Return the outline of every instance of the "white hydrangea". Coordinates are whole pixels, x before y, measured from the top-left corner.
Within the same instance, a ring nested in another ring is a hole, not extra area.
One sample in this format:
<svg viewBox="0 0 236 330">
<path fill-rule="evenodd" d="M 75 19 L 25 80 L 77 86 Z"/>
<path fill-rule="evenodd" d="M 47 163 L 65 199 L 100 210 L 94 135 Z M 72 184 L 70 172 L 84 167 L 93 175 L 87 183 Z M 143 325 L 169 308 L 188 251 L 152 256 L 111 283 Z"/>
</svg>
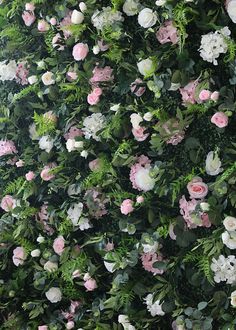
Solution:
<svg viewBox="0 0 236 330">
<path fill-rule="evenodd" d="M 17 66 L 17 64 L 15 60 L 10 60 L 6 65 L 6 61 L 4 61 L 0 62 L 0 80 L 3 81 L 9 81 L 13 80 L 16 76 Z"/>
<path fill-rule="evenodd" d="M 121 12 L 117 11 L 115 11 L 110 7 L 103 7 L 103 9 L 102 11 L 96 10 L 92 16 L 91 20 L 93 25 L 99 30 L 102 30 L 104 27 L 111 26 L 116 23 L 118 22 L 122 22 L 124 21 L 124 17 L 123 17 Z"/>
<path fill-rule="evenodd" d="M 77 226 L 78 224 L 79 218 L 81 217 L 83 209 L 83 204 L 81 203 L 75 203 L 71 205 L 67 212 L 68 217 L 72 222 L 74 226 Z"/>
<path fill-rule="evenodd" d="M 53 139 L 49 138 L 51 137 L 47 135 L 48 136 L 42 136 L 39 141 L 39 145 L 40 149 L 44 150 L 48 153 L 52 150 L 53 146 L 53 141 L 54 143 Z"/>
<path fill-rule="evenodd" d="M 98 131 L 99 131 L 104 128 L 106 124 L 106 120 L 104 116 L 100 113 L 93 113 L 92 115 L 85 118 L 83 122 L 83 131 L 86 139 L 90 139 L 92 137 L 94 140 L 99 141 L 100 141 L 100 139 L 97 135 Z"/>
<path fill-rule="evenodd" d="M 162 309 L 162 305 L 159 300 L 157 300 L 154 302 L 153 303 L 154 294 L 148 294 L 145 299 L 144 299 L 147 306 L 148 311 L 150 312 L 153 317 L 157 315 L 163 316 L 165 313 Z"/>
<path fill-rule="evenodd" d="M 230 38 L 229 37 L 231 33 L 227 26 L 218 31 L 212 32 L 202 36 L 201 43 L 201 45 L 199 49 L 200 53 L 200 56 L 206 61 L 212 63 L 216 66 L 218 64 L 217 59 L 219 58 L 220 54 L 223 54 L 227 52 L 228 47 L 226 42 L 226 38 Z"/>
<path fill-rule="evenodd" d="M 213 258 L 212 260 L 211 269 L 215 274 L 214 276 L 214 280 L 216 283 L 225 282 L 228 284 L 234 284 L 236 281 L 236 259 L 234 255 L 230 255 L 226 258 L 222 255 L 220 255 L 218 259 Z"/>
</svg>

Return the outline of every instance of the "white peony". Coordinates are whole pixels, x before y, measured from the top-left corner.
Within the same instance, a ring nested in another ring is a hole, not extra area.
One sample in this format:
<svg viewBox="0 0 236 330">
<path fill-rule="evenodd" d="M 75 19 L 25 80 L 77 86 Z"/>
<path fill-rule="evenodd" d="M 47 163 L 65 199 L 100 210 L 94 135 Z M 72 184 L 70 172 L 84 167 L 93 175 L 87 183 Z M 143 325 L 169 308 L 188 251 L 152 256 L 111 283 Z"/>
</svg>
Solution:
<svg viewBox="0 0 236 330">
<path fill-rule="evenodd" d="M 39 148 L 46 151 L 48 153 L 52 150 L 53 146 L 53 139 L 50 138 L 50 136 L 42 136 L 39 141 Z"/>
<path fill-rule="evenodd" d="M 147 58 L 148 59 L 142 60 L 139 62 L 137 64 L 139 72 L 144 76 L 149 76 L 153 74 L 155 72 L 156 68 L 156 67 L 154 63 L 151 59 Z"/>
<path fill-rule="evenodd" d="M 84 144 L 83 141 L 77 141 L 74 139 L 68 139 L 66 143 L 66 147 L 69 153 L 70 152 L 75 151 L 77 149 L 83 148 Z"/>
<path fill-rule="evenodd" d="M 230 232 L 233 231 L 235 231 L 236 229 L 236 218 L 229 216 L 228 216 L 224 219 L 223 223 L 226 230 Z"/>
<path fill-rule="evenodd" d="M 213 258 L 212 260 L 211 269 L 214 273 L 214 280 L 216 283 L 225 282 L 228 284 L 234 284 L 236 281 L 236 260 L 235 256 L 231 255 L 229 255 L 226 259 L 223 255 L 219 255 L 218 259 Z"/>
<path fill-rule="evenodd" d="M 133 112 L 130 116 L 130 120 L 132 125 L 134 129 L 138 129 L 140 125 L 140 124 L 143 120 L 143 119 L 140 114 L 134 113 Z"/>
<path fill-rule="evenodd" d="M 44 85 L 47 86 L 54 84 L 55 84 L 55 81 L 53 73 L 49 71 L 48 71 L 44 73 L 41 78 Z"/>
<path fill-rule="evenodd" d="M 218 155 L 218 154 L 212 151 L 210 151 L 207 156 L 206 161 L 206 173 L 212 176 L 218 175 L 222 170 L 221 165 L 222 164 Z"/>
<path fill-rule="evenodd" d="M 236 0 L 231 0 L 229 1 L 228 2 L 226 8 L 228 14 L 233 23 L 236 23 Z"/>
<path fill-rule="evenodd" d="M 72 222 L 74 226 L 77 226 L 78 224 L 79 218 L 81 217 L 83 209 L 83 204 L 81 203 L 74 203 L 76 204 L 72 204 L 72 206 L 68 209 L 67 214 L 69 218 Z"/>
<path fill-rule="evenodd" d="M 45 294 L 48 300 L 52 303 L 56 303 L 60 301 L 61 301 L 62 297 L 62 293 L 60 289 L 56 287 L 51 287 Z"/>
<path fill-rule="evenodd" d="M 158 315 L 162 316 L 166 314 L 165 313 L 162 309 L 162 305 L 159 300 L 157 300 L 154 302 L 153 303 L 154 294 L 148 294 L 145 299 L 144 299 L 147 306 L 148 311 L 150 312 L 153 317 L 157 315 Z"/>
<path fill-rule="evenodd" d="M 33 76 L 28 77 L 28 81 L 30 85 L 32 85 L 38 82 L 38 79 L 36 75 L 31 75 Z"/>
<path fill-rule="evenodd" d="M 92 16 L 91 20 L 93 25 L 99 30 L 103 30 L 105 27 L 114 25 L 115 24 L 119 22 L 123 22 L 124 21 L 124 17 L 123 17 L 121 12 L 117 11 L 115 11 L 110 7 L 103 7 L 102 11 L 96 10 Z"/>
<path fill-rule="evenodd" d="M 149 8 L 143 8 L 145 9 L 141 10 L 138 16 L 138 21 L 139 25 L 145 28 L 149 28 L 155 25 L 157 21 L 157 16 L 156 12 L 153 11 Z"/>
<path fill-rule="evenodd" d="M 81 24 L 84 20 L 84 16 L 82 12 L 75 10 L 73 10 L 71 17 L 71 22 L 74 24 Z"/>
<path fill-rule="evenodd" d="M 231 295 L 231 305 L 234 307 L 236 307 L 236 290 L 232 292 Z"/>
<path fill-rule="evenodd" d="M 224 231 L 226 232 L 222 233 L 222 240 L 225 245 L 230 249 L 236 249 L 236 232 L 230 232 Z"/>
<path fill-rule="evenodd" d="M 140 5 L 138 1 L 134 0 L 126 0 L 123 6 L 123 12 L 128 16 L 133 16 L 137 14 L 139 10 Z"/>
<path fill-rule="evenodd" d="M 56 271 L 58 268 L 58 264 L 54 262 L 48 261 L 44 264 L 44 270 L 45 270 L 51 273 Z"/>
<path fill-rule="evenodd" d="M 153 189 L 155 185 L 155 179 L 150 177 L 150 169 L 148 168 L 143 168 L 143 167 L 139 169 L 135 175 L 135 182 L 139 189 L 145 191 L 145 192 L 149 191 Z"/>
</svg>

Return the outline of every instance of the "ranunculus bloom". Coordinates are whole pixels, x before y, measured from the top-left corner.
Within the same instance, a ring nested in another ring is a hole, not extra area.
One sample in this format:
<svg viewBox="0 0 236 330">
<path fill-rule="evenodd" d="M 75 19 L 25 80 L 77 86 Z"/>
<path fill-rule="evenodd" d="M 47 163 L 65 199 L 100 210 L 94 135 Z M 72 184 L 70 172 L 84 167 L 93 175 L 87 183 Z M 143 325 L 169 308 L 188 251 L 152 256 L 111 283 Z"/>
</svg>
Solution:
<svg viewBox="0 0 236 330">
<path fill-rule="evenodd" d="M 57 253 L 59 255 L 61 255 L 63 253 L 65 244 L 65 240 L 64 240 L 63 236 L 59 236 L 59 237 L 55 239 L 53 244 L 53 248 L 56 254 Z"/>
<path fill-rule="evenodd" d="M 204 89 L 200 92 L 199 97 L 199 99 L 202 101 L 206 101 L 210 99 L 211 98 L 211 94 L 213 94 L 208 90 Z"/>
<path fill-rule="evenodd" d="M 45 294 L 48 300 L 52 303 L 56 303 L 60 301 L 61 301 L 62 297 L 62 293 L 60 289 L 56 287 L 51 287 Z"/>
<path fill-rule="evenodd" d="M 228 216 L 224 219 L 223 223 L 226 230 L 230 232 L 231 231 L 236 231 L 236 218 L 234 217 Z"/>
<path fill-rule="evenodd" d="M 29 171 L 28 174 L 27 172 L 25 176 L 27 181 L 32 181 L 35 177 L 35 173 L 33 171 Z"/>
<path fill-rule="evenodd" d="M 146 89 L 146 87 L 144 86 L 140 86 L 138 85 L 143 84 L 143 81 L 142 80 L 138 78 L 139 79 L 137 79 L 133 82 L 132 82 L 130 86 L 131 92 L 135 94 L 136 96 L 140 97 L 145 93 Z"/>
<path fill-rule="evenodd" d="M 162 44 L 164 44 L 170 42 L 175 45 L 178 41 L 179 40 L 176 27 L 175 28 L 172 21 L 165 21 L 163 25 L 163 26 L 160 27 L 156 34 L 157 40 Z"/>
<path fill-rule="evenodd" d="M 222 128 L 226 127 L 228 124 L 228 116 L 222 112 L 218 112 L 214 114 L 211 119 L 211 122 L 217 126 L 217 127 Z"/>
<path fill-rule="evenodd" d="M 95 280 L 91 278 L 90 278 L 84 282 L 84 285 L 87 290 L 88 291 L 92 291 L 96 289 L 97 288 L 97 284 Z"/>
<path fill-rule="evenodd" d="M 45 32 L 49 30 L 50 29 L 50 25 L 44 20 L 39 20 L 38 23 L 38 30 L 41 32 Z"/>
<path fill-rule="evenodd" d="M 132 212 L 134 211 L 133 205 L 133 201 L 130 199 L 125 199 L 122 203 L 120 207 L 121 213 L 125 215 L 127 215 Z"/>
<path fill-rule="evenodd" d="M 187 188 L 189 193 L 192 198 L 201 199 L 205 197 L 207 195 L 208 191 L 208 186 L 204 183 L 200 177 L 194 177 L 191 182 L 188 183 Z"/>
<path fill-rule="evenodd" d="M 72 54 L 75 60 L 78 61 L 84 60 L 88 54 L 89 50 L 88 45 L 83 43 L 80 43 L 76 44 L 73 48 L 73 52 Z"/>
<path fill-rule="evenodd" d="M 14 265 L 18 266 L 23 264 L 27 257 L 26 253 L 23 247 L 18 247 L 13 250 L 13 257 L 12 257 Z"/>
<path fill-rule="evenodd" d="M 35 22 L 36 18 L 33 12 L 24 11 L 22 15 L 22 19 L 23 19 L 26 26 L 30 26 Z"/>
<path fill-rule="evenodd" d="M 7 195 L 5 196 L 4 196 L 1 202 L 1 207 L 4 211 L 8 212 L 13 210 L 16 206 L 16 201 L 12 196 L 8 195 Z"/>
</svg>

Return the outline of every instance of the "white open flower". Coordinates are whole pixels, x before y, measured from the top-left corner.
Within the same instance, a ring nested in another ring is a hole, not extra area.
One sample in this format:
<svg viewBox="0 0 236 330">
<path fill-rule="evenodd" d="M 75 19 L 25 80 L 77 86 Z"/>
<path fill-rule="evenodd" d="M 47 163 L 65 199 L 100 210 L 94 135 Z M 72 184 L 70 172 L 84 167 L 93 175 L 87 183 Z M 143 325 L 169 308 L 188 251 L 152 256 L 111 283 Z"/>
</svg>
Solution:
<svg viewBox="0 0 236 330">
<path fill-rule="evenodd" d="M 163 6 L 166 2 L 166 0 L 158 0 L 154 3 L 158 6 Z"/>
<path fill-rule="evenodd" d="M 67 214 L 69 218 L 72 222 L 74 226 L 77 226 L 78 224 L 79 218 L 81 217 L 83 209 L 83 204 L 81 203 L 74 203 L 76 204 L 72 204 L 70 208 L 68 209 Z"/>
<path fill-rule="evenodd" d="M 36 75 L 31 75 L 33 76 L 28 77 L 28 81 L 30 85 L 32 85 L 38 82 L 38 79 Z"/>
<path fill-rule="evenodd" d="M 231 305 L 234 307 L 236 307 L 236 290 L 232 292 L 231 295 Z"/>
<path fill-rule="evenodd" d="M 222 240 L 225 245 L 230 249 L 236 249 L 236 232 L 232 232 L 224 231 L 226 232 L 222 233 Z"/>
<path fill-rule="evenodd" d="M 148 294 L 145 299 L 144 299 L 147 306 L 148 311 L 150 312 L 153 317 L 157 315 L 158 315 L 162 316 L 166 314 L 165 313 L 162 309 L 162 305 L 159 300 L 157 300 L 154 302 L 153 303 L 154 294 Z"/>
<path fill-rule="evenodd" d="M 48 300 L 52 303 L 56 303 L 60 301 L 61 301 L 62 297 L 62 293 L 60 289 L 56 287 L 51 287 L 45 294 Z"/>
<path fill-rule="evenodd" d="M 143 119 L 140 114 L 134 113 L 133 112 L 130 116 L 130 120 L 132 125 L 134 129 L 138 129 L 140 125 L 140 124 L 143 120 Z"/>
<path fill-rule="evenodd" d="M 235 231 L 236 229 L 236 218 L 229 216 L 228 216 L 224 219 L 223 223 L 226 230 L 232 232 L 230 231 Z"/>
<path fill-rule="evenodd" d="M 140 25 L 145 28 L 149 28 L 155 25 L 157 21 L 157 16 L 156 12 L 152 11 L 152 9 L 148 8 L 143 8 L 145 9 L 141 10 L 138 16 L 138 21 L 139 25 Z"/>
<path fill-rule="evenodd" d="M 77 149 L 82 149 L 84 145 L 83 141 L 77 141 L 74 139 L 68 139 L 66 143 L 66 147 L 69 153 L 70 152 L 75 151 Z"/>
<path fill-rule="evenodd" d="M 71 22 L 74 24 L 81 24 L 84 20 L 84 16 L 82 12 L 75 10 L 73 10 L 71 17 Z"/>
<path fill-rule="evenodd" d="M 82 231 L 86 230 L 93 227 L 92 226 L 90 223 L 88 218 L 82 217 L 81 217 L 78 223 L 79 229 Z"/>
<path fill-rule="evenodd" d="M 139 6 L 140 6 L 139 2 L 135 0 L 126 0 L 123 6 L 123 12 L 128 16 L 133 16 L 137 14 L 139 10 Z"/>
<path fill-rule="evenodd" d="M 52 150 L 53 146 L 53 141 L 54 143 L 53 139 L 49 138 L 51 137 L 47 135 L 48 136 L 42 136 L 39 141 L 39 145 L 40 149 L 44 150 L 48 153 Z"/>
<path fill-rule="evenodd" d="M 155 185 L 155 179 L 150 177 L 150 169 L 141 167 L 143 168 L 140 168 L 135 175 L 135 182 L 139 189 L 145 191 L 145 192 L 149 191 L 153 189 Z"/>
<path fill-rule="evenodd" d="M 236 23 L 236 0 L 231 0 L 227 2 L 227 4 L 226 9 L 229 16 L 233 23 Z"/>
<path fill-rule="evenodd" d="M 34 249 L 36 250 L 31 251 L 31 256 L 35 258 L 35 257 L 39 257 L 41 253 L 42 252 L 38 249 Z"/>
<path fill-rule="evenodd" d="M 47 71 L 47 72 L 44 73 L 41 78 L 44 85 L 47 86 L 54 84 L 55 84 L 55 81 L 54 76 L 52 72 Z"/>
<path fill-rule="evenodd" d="M 147 58 L 148 59 L 142 60 L 139 62 L 137 64 L 139 72 L 144 76 L 148 76 L 152 75 L 155 71 L 156 68 L 154 63 L 151 59 Z"/>
<path fill-rule="evenodd" d="M 222 170 L 221 165 L 222 164 L 218 155 L 218 154 L 212 151 L 210 151 L 207 156 L 206 161 L 206 173 L 212 176 L 218 175 Z"/>
</svg>

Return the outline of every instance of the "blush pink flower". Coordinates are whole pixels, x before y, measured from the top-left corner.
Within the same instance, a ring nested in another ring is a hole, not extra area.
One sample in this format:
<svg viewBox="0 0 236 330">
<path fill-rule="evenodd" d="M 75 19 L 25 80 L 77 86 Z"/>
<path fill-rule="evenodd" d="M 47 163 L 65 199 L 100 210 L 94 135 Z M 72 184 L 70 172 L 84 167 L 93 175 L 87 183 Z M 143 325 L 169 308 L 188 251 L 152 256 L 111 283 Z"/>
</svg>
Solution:
<svg viewBox="0 0 236 330">
<path fill-rule="evenodd" d="M 8 155 L 16 153 L 17 151 L 13 141 L 7 140 L 0 140 L 0 157 L 6 155 Z"/>
<path fill-rule="evenodd" d="M 44 167 L 40 174 L 40 175 L 42 179 L 42 180 L 47 181 L 48 181 L 52 180 L 55 176 L 52 172 L 51 174 L 52 169 L 56 167 L 56 164 L 54 163 L 50 163 L 52 164 L 49 164 L 45 166 Z"/>
<path fill-rule="evenodd" d="M 22 18 L 25 24 L 25 25 L 29 27 L 30 26 L 35 22 L 36 18 L 33 12 L 25 11 L 24 11 L 22 15 Z"/>
<path fill-rule="evenodd" d="M 200 177 L 196 177 L 192 179 L 191 182 L 188 183 L 187 188 L 189 193 L 191 197 L 192 198 L 201 199 L 205 197 L 207 195 L 208 191 L 208 186 L 204 183 Z"/>
<path fill-rule="evenodd" d="M 57 23 L 57 21 L 55 17 L 52 17 L 50 20 L 50 24 L 53 26 L 55 26 Z"/>
<path fill-rule="evenodd" d="M 67 140 L 77 138 L 75 137 L 79 137 L 83 136 L 83 134 L 82 130 L 78 128 L 75 126 L 71 126 L 68 132 L 64 134 L 64 138 Z"/>
<path fill-rule="evenodd" d="M 136 201 L 139 205 L 140 204 L 144 202 L 144 197 L 142 196 L 137 196 Z"/>
<path fill-rule="evenodd" d="M 163 261 L 163 257 L 160 255 L 155 254 L 157 253 L 144 253 L 141 255 L 141 259 L 143 267 L 146 271 L 151 272 L 154 274 L 152 275 L 163 274 L 164 272 L 164 270 L 162 269 L 155 268 L 154 269 L 153 264 L 158 261 Z"/>
<path fill-rule="evenodd" d="M 143 84 L 143 81 L 142 80 L 138 78 L 139 79 L 137 79 L 133 82 L 132 82 L 130 86 L 131 92 L 135 94 L 136 96 L 140 97 L 145 93 L 146 89 L 146 87 L 144 86 L 139 86 Z"/>
<path fill-rule="evenodd" d="M 125 199 L 122 203 L 120 207 L 121 213 L 125 215 L 127 215 L 132 212 L 134 211 L 133 205 L 133 201 L 130 199 Z"/>
<path fill-rule="evenodd" d="M 23 167 L 24 165 L 25 164 L 23 160 L 19 159 L 18 162 L 17 160 L 15 164 L 17 168 Z"/>
<path fill-rule="evenodd" d="M 130 175 L 130 180 L 132 183 L 133 188 L 138 190 L 147 192 L 153 189 L 155 184 L 155 179 L 151 178 L 150 173 L 151 168 L 150 166 L 150 162 L 149 158 L 143 155 L 142 155 L 137 159 L 137 163 L 131 166 Z"/>
<path fill-rule="evenodd" d="M 34 180 L 35 176 L 35 173 L 33 171 L 29 171 L 28 174 L 27 172 L 25 176 L 27 181 L 31 181 Z"/>
<path fill-rule="evenodd" d="M 139 141 L 137 142 L 141 142 L 145 140 L 146 140 L 146 139 L 149 135 L 149 133 L 144 134 L 146 133 L 144 133 L 146 128 L 139 126 L 139 127 L 135 129 L 134 127 L 132 130 L 132 132 L 135 138 L 135 140 Z"/>
<path fill-rule="evenodd" d="M 100 97 L 102 94 L 102 89 L 98 87 L 96 88 L 94 88 L 93 91 L 89 94 L 87 98 L 87 102 L 91 105 L 95 105 L 100 101 Z"/>
<path fill-rule="evenodd" d="M 48 326 L 46 325 L 41 325 L 43 326 L 38 326 L 38 330 L 48 330 Z"/>
<path fill-rule="evenodd" d="M 26 260 L 27 256 L 25 251 L 23 247 L 18 247 L 13 250 L 13 255 L 12 259 L 15 266 L 16 264 L 17 268 L 19 265 L 23 265 L 25 260 Z"/>
<path fill-rule="evenodd" d="M 220 93 L 218 91 L 214 91 L 211 95 L 211 100 L 215 102 L 218 101 Z"/>
<path fill-rule="evenodd" d="M 199 99 L 202 101 L 206 101 L 210 99 L 212 94 L 209 90 L 203 89 L 200 93 L 199 95 Z"/>
<path fill-rule="evenodd" d="M 71 19 L 72 11 L 69 11 L 65 17 L 64 17 L 60 23 L 60 27 L 62 28 L 65 39 L 68 39 L 71 35 L 72 34 L 71 31 L 66 29 L 66 27 L 71 25 L 72 24 Z"/>
<path fill-rule="evenodd" d="M 99 170 L 100 166 L 101 166 L 101 162 L 99 158 L 97 158 L 92 161 L 90 161 L 88 165 L 91 171 L 95 171 Z"/>
<path fill-rule="evenodd" d="M 217 126 L 217 127 L 222 128 L 226 127 L 228 124 L 228 116 L 222 112 L 218 112 L 214 114 L 211 119 L 211 122 Z"/>
<path fill-rule="evenodd" d="M 11 195 L 7 195 L 3 197 L 1 203 L 1 207 L 5 212 L 9 212 L 13 210 L 16 206 L 16 201 Z"/>
<path fill-rule="evenodd" d="M 179 43 L 178 42 L 179 39 L 176 27 L 174 27 L 173 22 L 168 20 L 164 22 L 163 26 L 160 27 L 156 34 L 157 40 L 162 44 L 164 44 L 170 42 L 173 44 Z"/>
<path fill-rule="evenodd" d="M 35 7 L 33 3 L 26 3 L 25 6 L 25 10 L 30 11 L 32 11 L 32 13 L 35 9 Z"/>
<path fill-rule="evenodd" d="M 88 45 L 83 43 L 79 43 L 77 44 L 73 47 L 73 51 L 72 54 L 75 60 L 78 61 L 84 60 L 87 56 L 89 51 Z"/>
<path fill-rule="evenodd" d="M 109 49 L 109 45 L 104 43 L 104 40 L 98 40 L 98 44 L 100 51 L 104 52 L 105 51 Z"/>
<path fill-rule="evenodd" d="M 18 83 L 22 85 L 27 85 L 28 83 L 28 77 L 29 71 L 27 67 L 27 63 L 23 62 L 22 62 L 18 64 L 16 72 L 16 79 L 17 83 Z"/>
<path fill-rule="evenodd" d="M 182 96 L 183 105 L 184 104 L 188 104 L 188 103 L 192 104 L 196 103 L 195 93 L 197 85 L 198 85 L 198 81 L 197 80 L 189 82 L 185 87 L 179 89 Z"/>
<path fill-rule="evenodd" d="M 57 253 L 59 255 L 61 255 L 63 253 L 65 244 L 65 240 L 64 240 L 63 236 L 59 236 L 59 237 L 55 239 L 53 244 L 53 248 L 56 254 Z"/>
<path fill-rule="evenodd" d="M 84 285 L 87 290 L 88 291 L 92 291 L 96 289 L 97 288 L 97 284 L 95 280 L 91 278 L 90 278 L 84 282 Z"/>
<path fill-rule="evenodd" d="M 113 81 L 114 77 L 112 74 L 113 73 L 113 69 L 111 67 L 107 66 L 103 68 L 100 68 L 96 66 L 93 71 L 93 75 L 90 80 L 90 83 L 97 86 L 100 82 L 109 82 Z"/>
<path fill-rule="evenodd" d="M 38 23 L 38 27 L 37 25 L 38 31 L 43 32 L 45 32 L 49 30 L 50 29 L 50 25 L 46 22 L 48 21 L 43 20 L 39 20 Z"/>
<path fill-rule="evenodd" d="M 67 80 L 70 82 L 77 80 L 78 76 L 76 72 L 72 71 L 68 71 L 66 75 Z"/>
</svg>

